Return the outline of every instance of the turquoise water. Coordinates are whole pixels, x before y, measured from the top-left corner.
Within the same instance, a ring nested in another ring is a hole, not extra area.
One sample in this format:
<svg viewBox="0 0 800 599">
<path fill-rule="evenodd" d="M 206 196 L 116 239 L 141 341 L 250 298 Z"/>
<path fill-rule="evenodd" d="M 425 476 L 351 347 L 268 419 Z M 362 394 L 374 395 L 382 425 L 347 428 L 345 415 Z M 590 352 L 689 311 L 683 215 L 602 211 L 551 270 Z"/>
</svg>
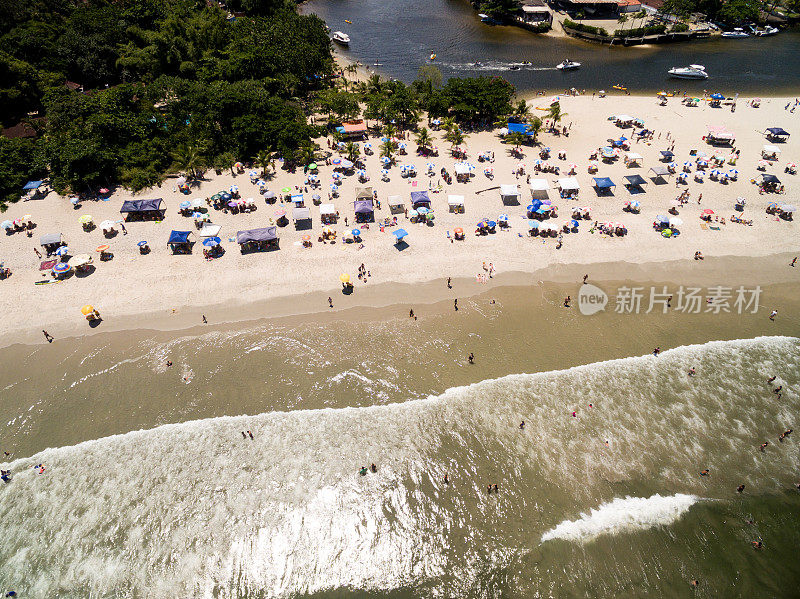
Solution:
<svg viewBox="0 0 800 599">
<path fill-rule="evenodd" d="M 12 461 L 13 480 L 0 488 L 0 588 L 13 588 L 26 597 L 554 597 L 679 596 L 774 597 L 791 595 L 800 580 L 793 553 L 800 539 L 797 434 L 779 444 L 777 435 L 793 425 L 799 406 L 800 349 L 796 338 L 772 337 L 681 347 L 653 356 L 627 358 L 554 372 L 502 377 L 400 404 L 268 413 L 170 424 L 44 451 Z M 766 378 L 775 375 L 784 390 L 781 398 L 771 392 Z M 377 465 L 377 473 L 358 474 L 361 465 Z M 761 552 L 749 546 L 753 539 L 764 540 Z M 487 494 L 486 484 L 498 484 L 499 493 Z M 702 582 L 696 592 L 688 584 L 694 577 Z M 765 453 L 757 449 L 765 439 L 771 442 Z"/>
</svg>

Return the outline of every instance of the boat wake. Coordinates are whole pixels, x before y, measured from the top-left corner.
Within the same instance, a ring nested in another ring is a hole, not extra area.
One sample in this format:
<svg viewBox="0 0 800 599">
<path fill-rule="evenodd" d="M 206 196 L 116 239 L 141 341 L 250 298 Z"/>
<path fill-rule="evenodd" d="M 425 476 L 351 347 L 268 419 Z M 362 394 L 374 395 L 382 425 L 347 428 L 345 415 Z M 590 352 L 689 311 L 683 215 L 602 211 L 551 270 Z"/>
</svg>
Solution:
<svg viewBox="0 0 800 599">
<path fill-rule="evenodd" d="M 511 70 L 530 71 L 553 71 L 558 70 L 554 67 L 544 67 L 522 62 L 510 62 L 489 61 L 485 62 L 463 63 L 449 63 L 441 62 L 442 66 L 445 66 L 457 71 L 507 71 Z"/>
</svg>

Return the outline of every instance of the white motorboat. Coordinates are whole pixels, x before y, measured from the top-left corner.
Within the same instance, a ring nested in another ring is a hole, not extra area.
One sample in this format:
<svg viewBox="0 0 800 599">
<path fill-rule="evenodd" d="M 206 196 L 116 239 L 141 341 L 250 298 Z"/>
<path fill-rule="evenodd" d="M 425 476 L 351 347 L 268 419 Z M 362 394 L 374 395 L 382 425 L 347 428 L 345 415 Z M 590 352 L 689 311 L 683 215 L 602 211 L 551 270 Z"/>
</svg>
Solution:
<svg viewBox="0 0 800 599">
<path fill-rule="evenodd" d="M 762 30 L 756 30 L 752 33 L 756 36 L 762 37 L 765 36 L 769 36 L 777 34 L 779 32 L 778 28 L 771 26 L 767 26 Z"/>
<path fill-rule="evenodd" d="M 708 75 L 703 65 L 692 64 L 687 67 L 674 67 L 668 71 L 669 75 L 672 77 L 680 79 L 707 79 Z"/>
<path fill-rule="evenodd" d="M 581 65 L 581 63 L 572 61 L 567 59 L 555 67 L 560 70 L 573 70 L 578 69 Z"/>
<path fill-rule="evenodd" d="M 350 37 L 346 34 L 340 31 L 337 31 L 332 34 L 332 40 L 342 45 L 349 45 L 350 41 Z"/>
<path fill-rule="evenodd" d="M 731 38 L 745 38 L 749 37 L 749 34 L 745 32 L 742 28 L 735 28 L 731 31 L 723 32 L 720 37 Z"/>
</svg>

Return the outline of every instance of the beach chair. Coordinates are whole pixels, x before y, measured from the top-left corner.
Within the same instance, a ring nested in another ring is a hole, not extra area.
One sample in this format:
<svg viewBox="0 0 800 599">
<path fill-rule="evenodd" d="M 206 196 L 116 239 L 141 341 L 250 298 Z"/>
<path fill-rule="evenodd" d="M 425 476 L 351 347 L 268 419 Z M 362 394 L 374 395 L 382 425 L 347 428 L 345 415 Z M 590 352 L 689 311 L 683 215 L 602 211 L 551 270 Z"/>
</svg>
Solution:
<svg viewBox="0 0 800 599">
<path fill-rule="evenodd" d="M 709 230 L 708 224 L 704 222 L 701 222 L 700 225 L 701 229 L 706 231 Z"/>
</svg>

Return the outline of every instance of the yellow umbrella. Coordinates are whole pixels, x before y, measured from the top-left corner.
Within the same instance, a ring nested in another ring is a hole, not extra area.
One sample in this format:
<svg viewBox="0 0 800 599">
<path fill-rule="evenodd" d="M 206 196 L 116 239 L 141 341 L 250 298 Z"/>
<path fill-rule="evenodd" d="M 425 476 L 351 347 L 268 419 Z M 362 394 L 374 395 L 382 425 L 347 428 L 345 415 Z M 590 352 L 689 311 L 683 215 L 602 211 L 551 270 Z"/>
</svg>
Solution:
<svg viewBox="0 0 800 599">
<path fill-rule="evenodd" d="M 94 307 L 91 305 L 86 304 L 88 305 L 84 305 L 81 309 L 81 313 L 84 315 L 88 315 L 94 312 Z"/>
<path fill-rule="evenodd" d="M 341 283 L 349 283 L 350 281 L 350 275 L 345 273 L 344 273 L 339 276 Z"/>
<path fill-rule="evenodd" d="M 94 221 L 92 215 L 86 214 L 81 216 L 78 220 L 80 224 L 88 224 Z"/>
<path fill-rule="evenodd" d="M 326 226 L 322 228 L 322 232 L 326 234 L 332 234 L 334 233 L 334 229 L 333 228 L 329 226 Z"/>
</svg>

